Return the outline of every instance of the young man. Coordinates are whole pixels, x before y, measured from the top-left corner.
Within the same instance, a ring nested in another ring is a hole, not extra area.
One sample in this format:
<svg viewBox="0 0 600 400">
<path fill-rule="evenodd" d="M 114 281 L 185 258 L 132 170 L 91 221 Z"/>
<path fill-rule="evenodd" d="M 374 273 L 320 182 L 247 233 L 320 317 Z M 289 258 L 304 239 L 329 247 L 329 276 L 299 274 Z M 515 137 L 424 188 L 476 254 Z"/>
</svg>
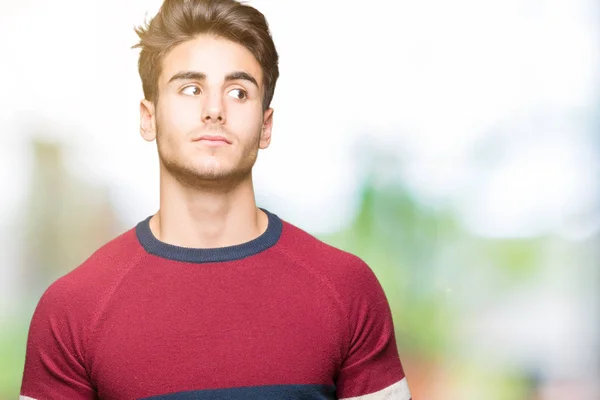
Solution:
<svg viewBox="0 0 600 400">
<path fill-rule="evenodd" d="M 270 105 L 278 75 L 278 56 L 263 15 L 255 9 L 232 0 L 166 0 L 158 14 L 147 26 L 137 29 L 141 50 L 139 66 L 145 98 L 141 103 L 141 135 L 146 141 L 156 140 L 160 164 L 160 206 L 158 212 L 98 250 L 80 266 L 51 285 L 39 302 L 30 326 L 21 399 L 320 399 L 409 400 L 410 395 L 396 347 L 390 310 L 382 288 L 369 267 L 357 257 L 327 245 L 255 204 L 251 171 L 259 150 L 269 147 L 274 114 Z"/>
</svg>

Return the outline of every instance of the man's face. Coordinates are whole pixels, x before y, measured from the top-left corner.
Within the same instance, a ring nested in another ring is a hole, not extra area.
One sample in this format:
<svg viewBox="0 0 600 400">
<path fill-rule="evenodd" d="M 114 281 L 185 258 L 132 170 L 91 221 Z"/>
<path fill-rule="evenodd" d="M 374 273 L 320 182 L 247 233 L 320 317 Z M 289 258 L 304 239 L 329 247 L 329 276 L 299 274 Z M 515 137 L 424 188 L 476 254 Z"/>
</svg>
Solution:
<svg viewBox="0 0 600 400">
<path fill-rule="evenodd" d="M 206 183 L 235 182 L 249 177 L 259 149 L 267 148 L 270 142 L 273 109 L 263 110 L 263 97 L 264 91 L 262 70 L 254 56 L 243 46 L 225 39 L 203 35 L 174 47 L 163 60 L 162 73 L 158 81 L 158 104 L 154 105 L 144 99 L 141 104 L 142 136 L 150 141 L 156 138 L 160 161 L 166 172 L 190 185 Z"/>
</svg>

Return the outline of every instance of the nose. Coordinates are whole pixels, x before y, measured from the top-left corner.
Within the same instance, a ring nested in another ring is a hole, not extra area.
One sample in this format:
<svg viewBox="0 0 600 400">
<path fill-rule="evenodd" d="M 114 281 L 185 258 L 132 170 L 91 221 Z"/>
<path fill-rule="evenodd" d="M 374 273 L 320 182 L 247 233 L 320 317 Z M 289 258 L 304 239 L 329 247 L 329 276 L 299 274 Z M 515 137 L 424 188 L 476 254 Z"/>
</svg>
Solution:
<svg viewBox="0 0 600 400">
<path fill-rule="evenodd" d="M 224 110 L 221 97 L 217 94 L 212 94 L 208 96 L 202 113 L 202 118 L 203 122 L 208 123 L 210 122 L 215 123 L 221 123 L 225 122 Z"/>
</svg>

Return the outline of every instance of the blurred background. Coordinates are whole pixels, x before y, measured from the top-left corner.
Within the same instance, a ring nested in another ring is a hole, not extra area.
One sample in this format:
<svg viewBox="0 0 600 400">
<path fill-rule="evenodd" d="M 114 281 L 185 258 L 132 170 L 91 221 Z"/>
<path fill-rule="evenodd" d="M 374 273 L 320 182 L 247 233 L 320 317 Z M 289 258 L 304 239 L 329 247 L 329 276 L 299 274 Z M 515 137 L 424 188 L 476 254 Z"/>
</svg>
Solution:
<svg viewBox="0 0 600 400">
<path fill-rule="evenodd" d="M 280 56 L 281 75 L 273 103 L 276 112 L 272 146 L 260 154 L 255 173 L 257 203 L 328 242 L 363 257 L 380 278 L 392 307 L 400 351 L 414 399 L 509 400 L 600 399 L 600 9 L 598 0 L 446 0 L 346 2 L 341 0 L 267 1 L 248 1 L 267 16 Z M 133 27 L 156 13 L 161 0 L 20 0 L 0 0 L 0 351 L 0 399 L 18 398 L 29 321 L 39 297 L 51 282 L 79 265 L 98 247 L 158 210 L 158 166 L 156 148 L 139 138 L 139 101 L 142 97 Z"/>
</svg>

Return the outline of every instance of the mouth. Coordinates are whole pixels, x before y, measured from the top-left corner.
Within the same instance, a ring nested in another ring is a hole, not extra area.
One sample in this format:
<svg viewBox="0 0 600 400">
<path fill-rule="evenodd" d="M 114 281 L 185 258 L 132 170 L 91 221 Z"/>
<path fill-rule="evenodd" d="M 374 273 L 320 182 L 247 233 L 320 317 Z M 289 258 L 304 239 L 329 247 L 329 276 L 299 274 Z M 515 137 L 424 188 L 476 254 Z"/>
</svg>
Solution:
<svg viewBox="0 0 600 400">
<path fill-rule="evenodd" d="M 216 144 L 220 143 L 229 144 L 233 144 L 230 140 L 223 136 L 217 135 L 205 135 L 192 140 L 195 142 L 208 142 Z"/>
</svg>

